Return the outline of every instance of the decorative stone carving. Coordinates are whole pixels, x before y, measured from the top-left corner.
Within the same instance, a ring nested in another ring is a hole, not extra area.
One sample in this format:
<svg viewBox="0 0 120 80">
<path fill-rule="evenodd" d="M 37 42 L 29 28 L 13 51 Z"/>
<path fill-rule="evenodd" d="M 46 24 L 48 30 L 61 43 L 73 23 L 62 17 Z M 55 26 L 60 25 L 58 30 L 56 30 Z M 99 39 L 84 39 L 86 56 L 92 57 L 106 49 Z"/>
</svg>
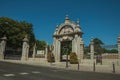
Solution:
<svg viewBox="0 0 120 80">
<path fill-rule="evenodd" d="M 55 60 L 56 59 L 55 61 L 58 61 L 58 62 L 62 60 L 60 60 L 61 52 L 61 42 L 66 41 L 71 41 L 72 43 L 72 52 L 76 52 L 77 55 L 79 60 L 82 59 L 83 59 L 84 47 L 83 46 L 84 44 L 82 40 L 82 35 L 83 33 L 80 27 L 79 22 L 80 21 L 75 22 L 71 21 L 68 16 L 68 14 L 65 19 L 65 22 L 59 25 L 58 24 L 53 35 L 54 39 L 53 44 L 54 48 L 53 52 L 55 56 Z"/>
</svg>

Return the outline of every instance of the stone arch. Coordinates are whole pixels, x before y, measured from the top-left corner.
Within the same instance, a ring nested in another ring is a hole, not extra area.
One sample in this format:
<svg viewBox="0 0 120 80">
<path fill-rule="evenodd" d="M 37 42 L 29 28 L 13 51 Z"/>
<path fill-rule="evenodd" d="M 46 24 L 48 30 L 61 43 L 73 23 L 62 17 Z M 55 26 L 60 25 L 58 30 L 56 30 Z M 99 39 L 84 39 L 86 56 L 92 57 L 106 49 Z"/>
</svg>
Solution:
<svg viewBox="0 0 120 80">
<path fill-rule="evenodd" d="M 65 17 L 65 22 L 62 24 L 57 26 L 53 36 L 54 39 L 53 44 L 54 48 L 53 52 L 55 56 L 56 61 L 59 61 L 57 62 L 61 61 L 61 57 L 60 59 L 61 54 L 61 50 L 62 46 L 60 45 L 64 44 L 62 43 L 66 41 L 71 42 L 72 46 L 72 52 L 76 52 L 77 55 L 79 60 L 82 59 L 83 59 L 83 53 L 84 53 L 83 49 L 83 45 L 82 36 L 83 32 L 81 30 L 79 23 L 71 21 L 68 17 L 68 15 L 66 19 Z"/>
<path fill-rule="evenodd" d="M 66 24 L 68 25 L 65 24 L 61 26 L 58 32 L 59 35 L 61 31 L 66 27 L 72 28 L 71 29 L 73 33 L 74 31 L 74 29 L 72 25 Z"/>
</svg>

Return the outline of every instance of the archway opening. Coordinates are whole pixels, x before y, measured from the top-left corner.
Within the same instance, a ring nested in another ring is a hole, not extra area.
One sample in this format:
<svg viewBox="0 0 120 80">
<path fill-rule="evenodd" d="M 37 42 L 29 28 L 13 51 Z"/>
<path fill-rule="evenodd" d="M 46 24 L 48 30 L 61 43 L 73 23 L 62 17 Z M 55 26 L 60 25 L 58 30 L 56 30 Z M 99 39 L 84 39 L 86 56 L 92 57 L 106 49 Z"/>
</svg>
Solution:
<svg viewBox="0 0 120 80">
<path fill-rule="evenodd" d="M 69 56 L 69 55 L 72 51 L 72 41 L 62 41 L 61 44 L 61 48 L 60 61 L 66 61 L 67 57 L 66 59 L 67 54 Z M 69 59 L 69 58 L 68 56 L 68 61 Z"/>
</svg>

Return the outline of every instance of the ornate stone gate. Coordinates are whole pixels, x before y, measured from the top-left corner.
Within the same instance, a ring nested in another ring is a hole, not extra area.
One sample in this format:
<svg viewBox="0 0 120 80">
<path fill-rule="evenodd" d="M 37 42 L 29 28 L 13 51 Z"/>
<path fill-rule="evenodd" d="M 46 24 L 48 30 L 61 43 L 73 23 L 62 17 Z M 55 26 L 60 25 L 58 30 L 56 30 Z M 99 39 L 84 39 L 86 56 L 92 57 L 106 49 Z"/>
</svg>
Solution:
<svg viewBox="0 0 120 80">
<path fill-rule="evenodd" d="M 53 35 L 54 40 L 53 43 L 54 48 L 53 52 L 55 56 L 55 60 L 58 62 L 62 60 L 60 60 L 61 58 L 60 59 L 61 53 L 61 43 L 64 41 L 71 41 L 72 43 L 72 52 L 76 52 L 77 55 L 79 60 L 82 59 L 83 59 L 83 55 L 84 51 L 83 48 L 84 50 L 83 45 L 84 45 L 82 39 L 82 35 L 83 33 L 79 24 L 79 21 L 75 22 L 71 21 L 68 16 L 66 16 L 65 21 L 65 22 L 57 26 L 55 31 Z"/>
</svg>

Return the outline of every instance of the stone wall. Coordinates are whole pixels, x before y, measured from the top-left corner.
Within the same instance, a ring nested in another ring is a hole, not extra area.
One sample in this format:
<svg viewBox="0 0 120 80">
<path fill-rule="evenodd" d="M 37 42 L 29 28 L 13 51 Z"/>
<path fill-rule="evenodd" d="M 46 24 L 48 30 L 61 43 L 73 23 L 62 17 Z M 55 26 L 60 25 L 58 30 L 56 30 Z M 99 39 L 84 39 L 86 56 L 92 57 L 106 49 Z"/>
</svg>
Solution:
<svg viewBox="0 0 120 80">
<path fill-rule="evenodd" d="M 105 53 L 107 54 L 102 54 L 102 59 L 118 59 L 119 55 L 118 57 L 118 53 L 115 54 L 115 53 L 110 54 L 112 53 Z"/>
</svg>

